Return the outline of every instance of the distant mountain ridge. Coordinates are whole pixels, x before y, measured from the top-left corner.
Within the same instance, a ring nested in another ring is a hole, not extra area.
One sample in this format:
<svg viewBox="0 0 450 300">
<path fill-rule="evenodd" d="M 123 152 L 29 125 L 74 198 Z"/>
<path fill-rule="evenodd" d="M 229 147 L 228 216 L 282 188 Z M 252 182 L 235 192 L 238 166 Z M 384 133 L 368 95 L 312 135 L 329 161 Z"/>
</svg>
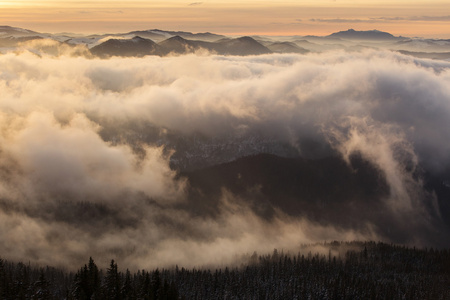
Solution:
<svg viewBox="0 0 450 300">
<path fill-rule="evenodd" d="M 25 29 L 9 26 L 0 26 L 0 37 L 5 36 L 11 36 L 20 37 L 33 35 L 37 35 L 40 33 L 31 30 Z"/>
<path fill-rule="evenodd" d="M 36 39 L 51 39 L 70 46 L 80 46 L 84 47 L 95 56 L 105 58 L 114 56 L 133 57 L 143 57 L 147 55 L 153 55 L 164 56 L 170 54 L 184 55 L 203 51 L 219 55 L 258 55 L 274 53 L 293 53 L 297 54 L 318 53 L 340 50 L 349 51 L 363 51 L 367 49 L 393 51 L 423 59 L 430 59 L 449 60 L 448 55 L 450 51 L 450 39 L 442 39 L 408 38 L 399 36 L 395 36 L 390 33 L 377 30 L 360 31 L 353 29 L 336 32 L 326 36 L 299 35 L 274 37 L 270 36 L 253 36 L 231 37 L 209 32 L 195 33 L 184 31 L 167 31 L 159 29 L 139 30 L 122 33 L 84 35 L 67 33 L 52 34 L 39 32 L 10 26 L 0 26 L 0 53 L 5 53 Z M 36 54 L 44 50 L 40 49 Z"/>
<path fill-rule="evenodd" d="M 111 39 L 96 46 L 91 49 L 91 53 L 99 57 L 122 56 L 127 56 L 166 55 L 171 53 L 178 54 L 184 54 L 193 53 L 197 51 L 204 50 L 208 51 L 214 54 L 227 55 L 256 55 L 273 53 L 273 52 L 250 37 L 244 37 L 233 39 L 222 39 L 217 42 L 211 42 L 196 40 L 189 40 L 177 35 L 162 41 L 157 44 L 151 40 L 136 36 L 131 39 Z"/>
<path fill-rule="evenodd" d="M 299 46 L 292 42 L 274 42 L 276 43 L 271 43 L 268 45 L 266 47 L 275 53 L 297 53 L 304 54 L 310 52 L 310 51 L 303 48 Z"/>
<path fill-rule="evenodd" d="M 167 31 L 156 29 L 152 29 L 154 30 L 140 31 L 133 31 L 129 33 L 133 34 L 137 34 L 138 35 L 144 32 L 150 32 L 154 34 L 158 34 L 166 37 L 169 35 L 174 36 L 178 36 L 182 37 L 186 39 L 191 39 L 209 41 L 216 41 L 225 37 L 224 35 L 220 35 L 208 32 L 200 33 L 195 33 L 180 31 Z"/>
</svg>

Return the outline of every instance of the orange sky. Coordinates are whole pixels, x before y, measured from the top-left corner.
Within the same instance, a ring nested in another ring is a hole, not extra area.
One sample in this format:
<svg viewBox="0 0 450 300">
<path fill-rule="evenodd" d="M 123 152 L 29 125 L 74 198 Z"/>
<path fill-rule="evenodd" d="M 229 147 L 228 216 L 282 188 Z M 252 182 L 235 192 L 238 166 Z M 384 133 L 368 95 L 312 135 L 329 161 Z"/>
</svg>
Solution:
<svg viewBox="0 0 450 300">
<path fill-rule="evenodd" d="M 0 25 L 8 25 L 30 29 L 42 32 L 66 32 L 87 33 L 124 32 L 140 29 L 151 29 L 180 30 L 196 32 L 208 31 L 225 34 L 236 34 L 305 35 L 309 34 L 324 35 L 337 31 L 352 28 L 359 30 L 379 29 L 396 35 L 450 38 L 450 1 L 436 0 L 423 1 L 405 0 L 329 0 L 283 1 L 247 0 L 248 1 L 204 0 L 182 1 L 178 0 L 158 1 L 120 1 L 116 0 L 100 1 L 87 1 L 15 0 L 13 1 L 0 1 Z"/>
</svg>

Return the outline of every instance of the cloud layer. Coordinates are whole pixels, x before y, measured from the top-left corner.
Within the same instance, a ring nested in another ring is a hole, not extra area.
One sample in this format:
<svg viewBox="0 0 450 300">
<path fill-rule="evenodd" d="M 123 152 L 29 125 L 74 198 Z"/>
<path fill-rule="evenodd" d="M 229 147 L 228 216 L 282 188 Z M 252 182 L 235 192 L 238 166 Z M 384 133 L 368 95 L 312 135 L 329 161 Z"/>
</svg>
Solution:
<svg viewBox="0 0 450 300">
<path fill-rule="evenodd" d="M 398 217 L 404 224 L 413 218 L 417 228 L 433 228 L 427 201 L 437 201 L 425 191 L 416 170 L 423 168 L 439 176 L 448 175 L 450 159 L 450 63 L 416 59 L 389 52 L 335 52 L 313 55 L 266 55 L 250 57 L 196 56 L 94 59 L 66 56 L 37 55 L 26 52 L 0 55 L 0 172 L 1 256 L 69 267 L 93 255 L 105 263 L 113 256 L 130 268 L 154 267 L 161 265 L 202 265 L 230 262 L 238 255 L 255 251 L 263 252 L 278 248 L 292 249 L 303 243 L 326 240 L 379 239 L 376 228 L 380 224 L 361 224 L 360 230 L 343 229 L 310 222 L 305 218 L 289 218 L 279 211 L 271 222 L 264 221 L 235 196 L 225 191 L 220 200 L 221 209 L 218 218 L 196 217 L 182 209 L 189 183 L 168 167 L 172 146 L 163 144 L 168 132 L 187 137 L 197 133 L 210 139 L 241 135 L 260 135 L 295 146 L 300 154 L 307 155 L 303 141 L 312 140 L 339 153 L 345 158 L 357 151 L 379 169 L 389 185 L 390 197 L 385 200 L 386 211 Z M 425 244 L 421 234 L 412 232 L 410 242 Z M 149 139 L 144 128 L 157 128 Z M 439 206 L 432 214 L 439 215 Z"/>
<path fill-rule="evenodd" d="M 450 16 L 446 15 L 441 16 L 421 16 L 399 17 L 373 17 L 365 19 L 357 19 L 335 18 L 330 18 L 324 19 L 318 18 L 308 19 L 313 22 L 332 23 L 384 23 L 388 22 L 407 21 L 415 21 L 424 22 L 422 21 L 431 22 L 445 22 L 450 20 Z"/>
</svg>

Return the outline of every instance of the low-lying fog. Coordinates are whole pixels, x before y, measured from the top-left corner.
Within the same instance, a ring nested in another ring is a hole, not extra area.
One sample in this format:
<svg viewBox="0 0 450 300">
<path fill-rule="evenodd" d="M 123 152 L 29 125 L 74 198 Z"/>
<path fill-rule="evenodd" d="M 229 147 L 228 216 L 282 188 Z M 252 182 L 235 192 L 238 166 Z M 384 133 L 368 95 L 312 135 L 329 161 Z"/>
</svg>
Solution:
<svg viewBox="0 0 450 300">
<path fill-rule="evenodd" d="M 270 252 L 275 248 L 295 251 L 299 244 L 335 240 L 386 240 L 379 230 L 384 224 L 369 220 L 352 229 L 309 220 L 307 215 L 294 217 L 276 208 L 274 218 L 264 219 L 236 195 L 224 189 L 218 205 L 220 213 L 214 217 L 193 213 L 184 208 L 190 183 L 169 166 L 172 146 L 164 142 L 167 132 L 187 137 L 197 134 L 210 139 L 254 134 L 291 145 L 302 155 L 302 141 L 308 139 L 324 145 L 347 160 L 356 152 L 378 169 L 388 185 L 389 193 L 382 201 L 386 216 L 395 220 L 387 230 L 404 232 L 406 243 L 418 246 L 448 246 L 449 227 L 443 218 L 436 194 L 426 190 L 420 175 L 423 170 L 446 181 L 450 165 L 450 62 L 422 60 L 387 51 L 368 50 L 349 53 L 341 51 L 307 55 L 275 54 L 242 57 L 207 55 L 192 55 L 160 57 L 95 59 L 65 56 L 54 57 L 26 52 L 0 54 L 0 255 L 5 258 L 77 269 L 90 255 L 102 265 L 114 257 L 122 267 L 133 269 L 179 265 L 190 267 L 233 262 L 240 254 Z M 146 125 L 158 129 L 155 143 L 139 137 Z M 132 143 L 122 137 L 135 135 Z"/>
</svg>

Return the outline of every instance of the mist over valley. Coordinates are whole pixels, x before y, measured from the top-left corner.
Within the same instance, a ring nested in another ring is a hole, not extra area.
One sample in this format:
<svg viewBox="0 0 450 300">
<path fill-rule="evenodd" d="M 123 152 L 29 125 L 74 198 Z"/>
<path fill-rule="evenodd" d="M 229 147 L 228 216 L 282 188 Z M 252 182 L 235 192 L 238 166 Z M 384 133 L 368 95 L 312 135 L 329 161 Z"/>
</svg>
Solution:
<svg viewBox="0 0 450 300">
<path fill-rule="evenodd" d="M 71 269 L 83 264 L 90 255 L 104 268 L 112 257 L 119 265 L 132 270 L 179 266 L 202 267 L 240 264 L 242 255 L 254 253 L 272 253 L 274 248 L 296 253 L 301 245 L 327 241 L 379 241 L 422 248 L 429 247 L 448 248 L 450 243 L 450 41 L 397 37 L 385 32 L 350 30 L 323 36 L 266 37 L 229 37 L 215 34 L 149 30 L 118 34 L 83 36 L 46 34 L 2 25 L 0 33 L 0 254 L 3 258 Z"/>
</svg>

